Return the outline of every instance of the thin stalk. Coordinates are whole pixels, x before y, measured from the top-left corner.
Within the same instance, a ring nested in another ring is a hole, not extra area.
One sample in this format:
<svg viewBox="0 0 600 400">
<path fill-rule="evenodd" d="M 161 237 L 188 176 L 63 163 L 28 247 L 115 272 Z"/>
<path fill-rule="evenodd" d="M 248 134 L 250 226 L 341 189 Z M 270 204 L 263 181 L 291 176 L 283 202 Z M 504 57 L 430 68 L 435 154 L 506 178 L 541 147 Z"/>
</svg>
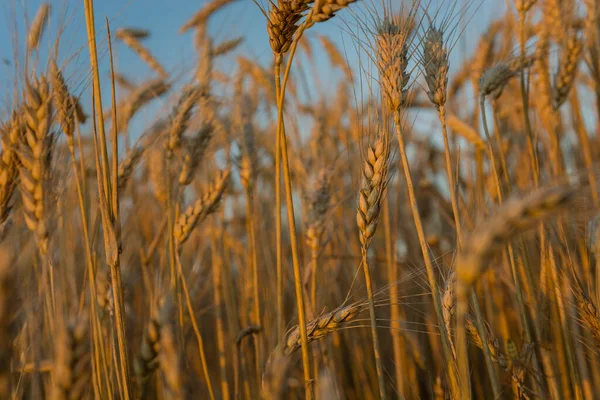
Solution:
<svg viewBox="0 0 600 400">
<path fill-rule="evenodd" d="M 561 288 L 562 281 L 559 276 L 553 248 L 547 248 L 552 281 L 554 288 L 557 307 L 561 330 L 560 330 L 563 340 L 567 361 L 567 367 L 568 373 L 571 379 L 576 399 L 581 400 L 583 397 L 579 372 L 576 366 L 575 357 L 571 339 L 572 335 L 568 323 L 567 317 L 565 313 L 567 309 Z"/>
<path fill-rule="evenodd" d="M 383 217 L 387 266 L 388 284 L 390 288 L 390 311 L 391 317 L 390 334 L 392 338 L 394 357 L 396 385 L 396 389 L 398 393 L 398 397 L 401 398 L 405 392 L 404 383 L 404 374 L 407 368 L 402 355 L 405 351 L 402 337 L 400 329 L 401 311 L 398 302 L 399 295 L 398 290 L 398 268 L 394 261 L 394 251 L 392 243 L 391 221 L 389 201 L 385 201 L 383 212 Z"/>
<path fill-rule="evenodd" d="M 458 203 L 457 198 L 457 191 L 452 170 L 452 164 L 446 124 L 446 112 L 445 107 L 441 105 L 438 112 L 441 125 L 444 144 L 446 169 L 448 178 L 449 189 L 451 197 L 451 203 L 453 211 L 454 220 L 457 237 L 457 244 L 460 249 L 462 242 L 461 224 L 460 220 Z"/>
<path fill-rule="evenodd" d="M 314 314 L 318 311 L 317 298 L 317 281 L 318 259 L 319 252 L 318 248 L 311 248 L 311 268 L 310 266 L 311 273 L 310 296 L 310 303 L 311 309 L 313 316 L 310 318 L 314 318 Z"/>
<path fill-rule="evenodd" d="M 539 167 L 537 153 L 533 133 L 529 116 L 529 105 L 525 73 L 525 61 L 526 63 L 525 55 L 526 34 L 525 23 L 527 11 L 523 10 L 519 12 L 519 28 L 520 50 L 520 86 L 523 105 L 523 109 L 524 121 L 528 140 L 528 144 L 530 148 L 534 170 L 534 176 L 537 176 L 537 172 Z M 484 112 L 482 106 L 482 114 Z"/>
<path fill-rule="evenodd" d="M 283 117 L 283 112 L 286 86 L 288 81 L 292 63 L 298 42 L 307 26 L 306 22 L 301 25 L 291 46 L 288 60 L 284 74 L 278 98 L 278 111 L 277 134 L 280 144 L 283 162 L 284 183 L 285 187 L 288 219 L 293 266 L 297 308 L 301 342 L 301 347 L 303 368 L 306 390 L 305 396 L 307 400 L 312 400 L 314 397 L 313 384 L 310 371 L 310 362 L 306 324 L 306 320 L 302 279 L 302 275 L 299 262 L 294 209 L 287 146 L 287 142 Z M 310 21 L 310 13 L 306 21 Z"/>
<path fill-rule="evenodd" d="M 213 291 L 216 319 L 217 347 L 218 351 L 221 391 L 222 399 L 227 400 L 230 398 L 228 381 L 227 376 L 227 362 L 225 350 L 225 342 L 224 325 L 222 313 L 222 300 L 221 296 L 222 284 L 222 275 L 221 271 L 222 267 L 222 261 L 219 254 L 219 249 L 215 232 L 211 232 L 211 245 L 213 285 Z"/>
<path fill-rule="evenodd" d="M 375 312 L 371 274 L 367 254 L 368 250 L 367 246 L 363 246 L 362 251 L 362 259 L 365 281 L 365 285 L 367 290 L 370 321 L 372 338 L 373 340 L 373 350 L 375 358 L 380 398 L 384 400 L 387 398 L 385 390 L 385 384 L 383 366 L 381 359 L 381 355 L 379 341 L 377 333 L 377 322 Z"/>
<path fill-rule="evenodd" d="M 215 400 L 214 392 L 208 372 L 208 368 L 204 348 L 204 343 L 193 308 L 186 281 L 184 274 L 183 274 L 181 262 L 179 256 L 179 251 L 177 248 L 175 254 L 177 269 L 185 298 L 188 311 L 197 342 L 202 369 L 209 393 L 210 399 Z"/>
<path fill-rule="evenodd" d="M 494 392 L 494 398 L 500 398 L 501 392 L 501 387 L 496 374 L 494 364 L 492 360 L 489 348 L 486 344 L 488 342 L 487 333 L 483 323 L 483 319 L 480 306 L 474 289 L 471 292 L 471 300 L 475 313 L 475 322 L 483 343 L 482 349 L 484 354 L 484 358 L 489 375 L 493 394 Z"/>
<path fill-rule="evenodd" d="M 93 74 L 93 95 L 95 102 L 95 108 L 98 120 L 96 125 L 96 116 L 93 116 L 97 175 L 100 203 L 104 228 L 105 244 L 107 254 L 114 253 L 113 258 L 108 260 L 112 279 L 115 321 L 120 362 L 120 370 L 123 380 L 123 399 L 129 400 L 131 383 L 128 361 L 124 313 L 123 293 L 118 249 L 114 249 L 116 239 L 114 231 L 114 227 L 120 223 L 114 219 L 115 215 L 108 202 L 111 197 L 110 182 L 108 176 L 110 169 L 108 162 L 108 158 L 103 116 L 97 53 L 93 5 L 93 0 L 85 0 L 86 25 L 89 42 L 90 61 Z M 101 158 L 101 164 L 98 150 L 100 150 Z M 100 130 L 99 134 L 96 128 Z"/>
<path fill-rule="evenodd" d="M 600 206 L 600 202 L 598 195 L 596 177 L 593 170 L 593 158 L 591 153 L 589 140 L 582 117 L 578 93 L 576 88 L 573 88 L 571 98 L 571 113 L 573 116 L 575 129 L 577 132 L 581 150 L 583 154 L 586 167 L 588 170 L 588 179 L 589 179 L 592 197 L 595 207 Z"/>
<path fill-rule="evenodd" d="M 105 184 L 104 193 L 107 199 L 111 199 L 110 190 L 110 179 L 107 172 L 110 171 L 109 164 L 104 121 L 100 83 L 97 54 L 96 35 L 94 17 L 93 0 L 84 0 L 84 4 L 86 17 L 86 25 L 88 37 L 88 43 L 90 54 L 90 62 L 93 73 L 93 89 L 95 100 L 95 105 L 97 110 L 98 128 L 100 132 L 99 143 L 101 154 L 101 165 L 102 179 Z"/>
<path fill-rule="evenodd" d="M 102 383 L 101 372 L 108 378 L 108 371 L 106 367 L 104 343 L 97 311 L 97 295 L 94 266 L 91 247 L 89 237 L 89 232 L 87 220 L 87 212 L 85 207 L 83 193 L 74 153 L 71 153 L 72 160 L 72 164 L 76 186 L 82 223 L 82 229 L 85 243 L 84 243 L 87 268 L 87 273 L 89 281 L 91 298 L 90 301 L 90 319 L 92 327 L 92 336 L 94 359 L 96 366 L 95 380 L 97 381 L 98 390 L 102 392 Z M 112 398 L 112 391 L 109 387 L 107 391 L 110 398 Z M 102 363 L 98 357 L 102 356 L 103 361 Z M 102 371 L 99 370 L 102 366 Z"/>
<path fill-rule="evenodd" d="M 276 200 L 275 209 L 276 231 L 276 273 L 277 307 L 277 334 L 279 339 L 283 338 L 284 331 L 283 308 L 283 281 L 282 258 L 282 229 L 281 206 L 281 138 L 278 132 L 276 138 L 275 165 L 275 196 Z M 276 55 L 274 70 L 275 76 L 276 100 L 279 105 L 279 100 L 281 84 L 281 65 L 282 59 L 281 55 Z"/>
<path fill-rule="evenodd" d="M 409 196 L 409 200 L 417 233 L 422 254 L 426 268 L 429 283 L 432 294 L 434 307 L 441 336 L 442 346 L 445 360 L 450 369 L 448 373 L 451 388 L 455 398 L 459 398 L 459 393 L 463 392 L 459 387 L 456 374 L 456 365 L 451 353 L 448 335 L 443 318 L 438 286 L 432 262 L 426 240 L 415 195 L 414 188 L 404 142 L 401 126 L 400 111 L 394 111 L 394 121 L 402 164 L 407 185 L 407 189 Z M 463 385 L 467 385 L 469 379 L 463 379 Z M 468 394 L 468 390 L 463 391 Z"/>
<path fill-rule="evenodd" d="M 247 232 L 249 243 L 249 249 L 251 266 L 253 295 L 254 299 L 253 304 L 253 310 L 252 323 L 258 326 L 262 326 L 260 310 L 260 296 L 257 258 L 256 237 L 254 223 L 254 217 L 253 196 L 252 189 L 248 188 L 246 191 L 246 212 L 247 216 L 246 220 L 247 224 Z M 255 359 L 256 379 L 257 387 L 260 387 L 261 377 L 262 372 L 261 370 L 263 361 L 262 356 L 262 344 L 261 337 L 255 337 Z"/>
<path fill-rule="evenodd" d="M 113 59 L 112 42 L 108 18 L 105 19 L 107 32 L 111 79 L 111 90 L 112 114 L 113 126 L 111 139 L 112 149 L 111 184 L 112 193 L 111 194 L 111 202 L 113 213 L 113 217 L 117 222 L 119 219 L 119 210 L 118 181 L 118 166 L 119 162 L 118 149 L 117 112 L 116 93 L 115 83 L 114 64 Z M 117 229 L 118 240 L 119 249 L 121 246 L 121 240 L 120 229 Z M 121 227 L 117 225 L 117 228 Z"/>
<path fill-rule="evenodd" d="M 489 157 L 496 188 L 498 202 L 501 203 L 503 198 L 500 180 L 492 148 L 491 136 L 489 132 L 485 110 L 485 97 L 480 95 L 480 108 L 482 116 L 482 120 L 485 134 L 488 145 L 488 157 Z M 493 362 L 492 361 L 488 346 L 484 345 L 482 348 L 487 369 L 489 373 L 493 391 L 497 399 L 500 392 L 500 385 L 497 379 Z M 487 343 L 487 333 L 484 326 L 481 311 L 474 289 L 471 293 L 471 300 L 475 310 L 476 326 L 484 344 Z M 526 314 L 524 313 L 524 305 L 519 284 L 519 289 L 517 295 L 519 302 L 523 306 L 520 308 L 524 326 L 527 324 Z M 513 267 L 513 277 L 518 283 L 518 277 Z M 511 259 L 511 264 L 514 268 L 514 259 Z M 512 251 L 509 252 L 512 256 Z"/>
</svg>

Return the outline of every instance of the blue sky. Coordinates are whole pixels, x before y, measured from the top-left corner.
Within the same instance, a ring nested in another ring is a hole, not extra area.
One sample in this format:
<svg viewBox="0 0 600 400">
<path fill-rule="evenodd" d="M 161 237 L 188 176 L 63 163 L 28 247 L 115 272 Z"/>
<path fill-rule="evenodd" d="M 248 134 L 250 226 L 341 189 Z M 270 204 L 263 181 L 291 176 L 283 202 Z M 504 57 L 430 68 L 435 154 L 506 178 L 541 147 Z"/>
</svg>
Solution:
<svg viewBox="0 0 600 400">
<path fill-rule="evenodd" d="M 187 0 L 95 0 L 96 25 L 98 31 L 102 78 L 108 78 L 108 59 L 106 51 L 104 20 L 107 16 L 112 32 L 121 27 L 136 27 L 150 30 L 151 36 L 143 42 L 169 71 L 176 73 L 192 68 L 197 57 L 193 45 L 193 33 L 179 34 L 178 30 L 183 23 L 207 2 Z M 73 91 L 81 91 L 89 85 L 88 72 L 88 58 L 83 0 L 49 0 L 52 7 L 50 23 L 43 39 L 46 48 L 50 48 L 61 27 L 65 27 L 61 37 L 59 60 L 68 63 L 65 74 Z M 209 31 L 217 43 L 243 35 L 245 40 L 239 52 L 265 65 L 271 61 L 272 56 L 265 27 L 265 18 L 255 3 L 250 0 L 239 0 L 215 14 L 209 25 Z M 0 91 L 12 89 L 14 72 L 13 37 L 18 39 L 19 58 L 22 62 L 27 21 L 32 19 L 41 2 L 37 0 L 1 0 L 0 5 L 0 61 L 8 60 L 10 65 L 0 62 Z M 350 64 L 355 67 L 359 64 L 355 40 L 349 36 L 349 30 L 355 31 L 356 19 L 369 7 L 381 7 L 378 1 L 374 3 L 362 1 L 351 5 L 349 10 L 343 10 L 332 21 L 318 25 L 309 32 L 309 37 L 317 33 L 329 36 L 347 56 Z M 454 54 L 463 54 L 460 46 L 472 48 L 479 33 L 492 17 L 499 16 L 504 8 L 504 2 L 497 0 L 481 0 L 481 6 L 467 28 L 467 33 L 455 49 Z M 117 69 L 138 83 L 153 76 L 152 71 L 131 51 L 118 42 L 114 50 Z M 326 59 L 318 49 L 315 56 L 318 71 L 325 71 L 320 80 L 325 84 L 340 76 L 341 72 L 326 67 Z M 219 64 L 219 69 L 226 74 L 236 70 L 233 62 L 225 60 Z M 453 4 L 455 0 L 432 0 L 434 10 L 439 3 L 444 7 Z M 7 96 L 3 94 L 0 98 L 0 104 L 5 108 Z M 471 15 L 477 5 L 471 5 Z M 39 58 L 44 59 L 45 54 L 41 53 Z M 266 4 L 265 0 L 258 1 Z"/>
</svg>

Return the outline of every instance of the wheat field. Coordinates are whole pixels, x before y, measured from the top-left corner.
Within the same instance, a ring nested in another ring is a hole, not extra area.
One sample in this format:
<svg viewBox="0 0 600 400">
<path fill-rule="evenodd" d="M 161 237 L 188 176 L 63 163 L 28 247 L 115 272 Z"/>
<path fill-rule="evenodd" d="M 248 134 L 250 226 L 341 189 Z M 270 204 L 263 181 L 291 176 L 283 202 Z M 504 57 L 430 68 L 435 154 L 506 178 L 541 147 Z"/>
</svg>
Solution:
<svg viewBox="0 0 600 400">
<path fill-rule="evenodd" d="M 66 15 L 58 1 L 34 3 L 7 0 L 2 8 L 11 37 L 2 53 L 0 119 L 0 399 L 127 399 L 600 399 L 600 7 L 600 0 L 507 0 L 489 22 L 482 17 L 495 0 L 383 0 L 256 0 L 250 5 L 260 11 L 262 35 L 221 36 L 209 23 L 243 3 L 235 0 L 198 1 L 197 13 L 178 23 L 179 34 L 192 35 L 185 54 L 194 61 L 174 68 L 149 43 L 153 26 L 134 26 L 97 12 L 101 0 L 66 1 L 82 13 Z M 259 61 L 241 50 L 258 37 L 268 38 L 268 55 Z M 76 24 L 85 46 L 68 45 L 67 27 Z"/>
</svg>

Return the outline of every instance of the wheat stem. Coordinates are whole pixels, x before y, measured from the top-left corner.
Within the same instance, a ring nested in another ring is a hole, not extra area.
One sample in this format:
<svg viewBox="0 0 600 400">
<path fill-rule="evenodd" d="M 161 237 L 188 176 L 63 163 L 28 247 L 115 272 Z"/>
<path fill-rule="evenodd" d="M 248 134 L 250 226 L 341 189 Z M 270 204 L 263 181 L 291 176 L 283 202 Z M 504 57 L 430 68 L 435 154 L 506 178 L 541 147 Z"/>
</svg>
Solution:
<svg viewBox="0 0 600 400">
<path fill-rule="evenodd" d="M 314 397 L 314 390 L 310 372 L 310 359 L 309 354 L 303 289 L 302 284 L 303 281 L 298 256 L 295 219 L 289 163 L 287 147 L 287 142 L 283 117 L 284 101 L 286 88 L 294 56 L 299 39 L 300 40 L 308 22 L 304 22 L 300 27 L 290 48 L 288 60 L 281 85 L 278 101 L 278 110 L 277 135 L 279 136 L 282 159 L 288 218 L 293 266 L 297 308 L 300 330 L 302 346 L 302 359 L 306 391 L 305 395 L 307 400 L 312 400 Z M 309 16 L 306 21 L 310 21 Z"/>
<path fill-rule="evenodd" d="M 394 113 L 394 121 L 401 159 L 407 185 L 409 200 L 421 250 L 425 265 L 429 283 L 432 294 L 434 308 L 441 335 L 442 346 L 444 353 L 444 357 L 449 368 L 448 375 L 454 395 L 457 397 L 459 393 L 468 393 L 467 387 L 468 377 L 466 374 L 461 381 L 463 386 L 462 390 L 459 389 L 456 373 L 456 366 L 450 350 L 449 339 L 444 323 L 437 281 L 426 241 L 416 198 L 403 136 L 401 126 L 400 112 L 397 109 Z"/>
<path fill-rule="evenodd" d="M 176 249 L 175 254 L 178 275 L 182 286 L 183 292 L 194 333 L 196 337 L 203 375 L 209 392 L 210 399 L 215 400 L 214 392 L 208 371 L 208 367 L 205 354 L 203 338 L 199 328 L 191 300 L 185 276 L 184 276 L 179 255 L 179 249 Z"/>
<path fill-rule="evenodd" d="M 212 258 L 213 292 L 215 308 L 216 320 L 217 343 L 218 353 L 221 388 L 221 395 L 224 400 L 228 400 L 230 398 L 228 381 L 227 376 L 227 362 L 225 348 L 225 337 L 222 310 L 222 300 L 221 296 L 222 286 L 222 261 L 219 254 L 219 249 L 215 232 L 211 232 L 211 254 Z"/>
<path fill-rule="evenodd" d="M 281 208 L 282 204 L 281 197 L 281 136 L 277 133 L 276 138 L 275 161 L 275 212 L 276 234 L 276 280 L 277 302 L 277 337 L 282 339 L 284 331 L 284 320 L 283 314 L 284 310 L 283 297 L 283 280 L 282 257 L 282 227 Z M 279 105 L 279 99 L 281 88 L 281 70 L 282 56 L 278 54 L 275 57 L 274 75 L 275 73 L 275 86 L 277 102 Z"/>
<path fill-rule="evenodd" d="M 373 349 L 375 358 L 378 381 L 380 397 L 383 400 L 387 398 L 385 391 L 385 384 L 383 366 L 381 359 L 381 354 L 379 341 L 377 331 L 377 323 L 373 295 L 373 287 L 370 269 L 368 262 L 367 249 L 363 247 L 362 252 L 363 264 L 363 268 L 365 279 L 365 284 L 367 291 L 370 322 L 373 344 Z"/>
<path fill-rule="evenodd" d="M 123 297 L 119 259 L 119 253 L 114 235 L 114 226 L 119 224 L 119 220 L 114 220 L 115 210 L 111 210 L 107 200 L 111 197 L 110 182 L 108 175 L 110 170 L 109 166 L 103 115 L 98 64 L 93 4 L 93 0 L 85 0 L 86 23 L 91 66 L 93 74 L 93 89 L 95 104 L 98 116 L 98 123 L 99 133 L 94 129 L 96 153 L 97 177 L 102 216 L 104 228 L 106 253 L 111 273 L 115 306 L 115 320 L 120 363 L 120 370 L 123 381 L 123 399 L 129 400 L 131 386 L 125 328 Z M 100 151 L 102 163 L 99 162 L 98 147 Z"/>
</svg>

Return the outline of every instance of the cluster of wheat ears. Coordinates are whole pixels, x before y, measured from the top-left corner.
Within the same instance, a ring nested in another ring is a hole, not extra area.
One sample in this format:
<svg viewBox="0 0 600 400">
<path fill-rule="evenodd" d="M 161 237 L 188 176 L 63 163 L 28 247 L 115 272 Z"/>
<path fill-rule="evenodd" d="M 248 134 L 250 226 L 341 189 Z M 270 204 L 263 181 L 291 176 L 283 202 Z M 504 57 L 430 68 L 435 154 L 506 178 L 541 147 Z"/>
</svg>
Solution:
<svg viewBox="0 0 600 400">
<path fill-rule="evenodd" d="M 600 399 L 600 248 L 599 213 L 600 109 L 600 0 L 513 0 L 460 57 L 452 54 L 468 23 L 479 16 L 487 1 L 410 1 L 370 4 L 346 0 L 277 0 L 261 6 L 273 56 L 266 66 L 239 53 L 244 37 L 220 40 L 206 28 L 213 15 L 236 0 L 211 0 L 181 27 L 181 32 L 194 31 L 195 67 L 178 74 L 167 70 L 144 43 L 150 32 L 136 27 L 115 27 L 94 15 L 93 0 L 83 0 L 87 45 L 79 51 L 90 58 L 82 79 L 68 77 L 73 54 L 63 54 L 60 35 L 45 41 L 56 11 L 44 2 L 29 23 L 23 51 L 15 40 L 15 76 L 0 115 L 0 399 L 376 399 Z M 114 61 L 121 52 L 134 52 L 151 72 L 147 81 L 128 78 Z M 334 19 L 348 46 L 343 50 L 319 31 L 319 25 Z M 359 53 L 360 66 L 347 63 L 349 50 Z M 148 107 L 156 107 L 151 120 L 138 118 Z M 328 64 L 315 60 L 314 50 L 328 56 Z M 219 70 L 223 58 L 234 72 Z"/>
</svg>

